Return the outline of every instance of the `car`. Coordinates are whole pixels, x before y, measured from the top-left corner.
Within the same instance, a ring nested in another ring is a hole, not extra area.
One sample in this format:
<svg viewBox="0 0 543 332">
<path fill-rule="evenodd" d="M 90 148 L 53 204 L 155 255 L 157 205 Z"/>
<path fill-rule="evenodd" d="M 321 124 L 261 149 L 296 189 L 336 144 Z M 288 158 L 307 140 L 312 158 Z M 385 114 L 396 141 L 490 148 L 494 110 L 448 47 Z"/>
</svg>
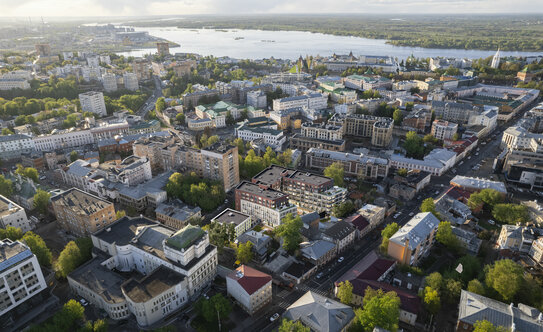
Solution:
<svg viewBox="0 0 543 332">
<path fill-rule="evenodd" d="M 270 321 L 272 322 L 278 319 L 279 317 L 279 313 L 276 313 L 270 317 Z"/>
<path fill-rule="evenodd" d="M 316 277 L 318 278 L 316 279 L 318 279 L 322 278 L 323 274 L 323 272 L 319 272 L 321 273 L 318 273 Z"/>
<path fill-rule="evenodd" d="M 344 259 L 343 255 L 342 258 L 341 256 L 338 260 L 338 263 L 341 263 Z"/>
<path fill-rule="evenodd" d="M 439 191 L 437 191 L 433 194 L 438 195 L 439 195 Z"/>
<path fill-rule="evenodd" d="M 410 217 L 414 216 L 414 212 L 412 212 L 410 213 L 409 214 Z"/>
<path fill-rule="evenodd" d="M 81 300 L 79 301 L 83 306 L 87 306 L 88 304 L 88 303 L 85 299 L 81 298 L 83 299 L 79 299 Z"/>
<path fill-rule="evenodd" d="M 495 225 L 495 221 L 491 219 L 487 221 L 489 222 L 488 223 L 492 225 Z"/>
<path fill-rule="evenodd" d="M 470 160 L 471 158 L 471 156 L 468 156 L 467 159 Z"/>
<path fill-rule="evenodd" d="M 465 161 L 461 161 L 459 164 L 460 167 L 464 162 Z"/>
<path fill-rule="evenodd" d="M 46 179 L 46 176 L 43 176 L 39 177 L 39 180 L 42 180 Z"/>
<path fill-rule="evenodd" d="M 479 154 L 479 152 L 476 152 L 475 155 L 478 156 Z"/>
</svg>

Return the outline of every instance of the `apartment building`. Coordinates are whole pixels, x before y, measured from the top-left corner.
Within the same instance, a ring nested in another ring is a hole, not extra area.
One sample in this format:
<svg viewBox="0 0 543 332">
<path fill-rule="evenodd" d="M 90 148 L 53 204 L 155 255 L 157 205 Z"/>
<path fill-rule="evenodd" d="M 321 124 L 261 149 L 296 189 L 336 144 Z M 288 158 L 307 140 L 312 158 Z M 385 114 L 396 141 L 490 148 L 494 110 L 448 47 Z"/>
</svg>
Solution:
<svg viewBox="0 0 543 332">
<path fill-rule="evenodd" d="M 257 90 L 255 91 L 251 91 L 247 92 L 247 105 L 251 106 L 255 108 L 266 108 L 267 104 L 267 98 L 266 94 L 262 91 L 261 90 Z"/>
<path fill-rule="evenodd" d="M 436 117 L 446 121 L 451 121 L 460 124 L 467 124 L 471 116 L 476 116 L 482 111 L 479 107 L 471 105 L 472 104 L 438 101 L 432 101 L 431 107 L 434 112 Z"/>
<path fill-rule="evenodd" d="M 391 167 L 398 169 L 407 169 L 408 171 L 415 170 L 428 172 L 433 175 L 440 176 L 452 167 L 453 167 L 456 161 L 456 153 L 445 149 L 435 149 L 425 156 L 423 160 L 411 158 L 396 154 L 392 154 L 389 159 Z"/>
<path fill-rule="evenodd" d="M 323 240 L 325 240 L 334 243 L 336 247 L 336 253 L 339 254 L 344 251 L 353 244 L 356 237 L 356 230 L 352 224 L 345 221 L 338 221 L 332 226 L 327 229 L 323 232 Z"/>
<path fill-rule="evenodd" d="M 107 115 L 106 107 L 105 105 L 103 93 L 94 91 L 90 91 L 85 93 L 79 94 L 79 98 L 81 106 L 81 110 L 84 112 L 91 112 L 98 115 L 103 116 Z"/>
<path fill-rule="evenodd" d="M 235 270 L 229 273 L 226 277 L 227 289 L 227 293 L 235 299 L 246 312 L 252 315 L 272 301 L 272 277 L 269 275 L 245 265 L 242 265 Z"/>
<path fill-rule="evenodd" d="M 286 141 L 286 137 L 282 131 L 265 127 L 248 126 L 244 123 L 235 129 L 235 133 L 236 137 L 240 138 L 245 141 L 251 142 L 257 140 L 261 140 L 265 145 L 270 146 L 275 149 L 281 148 Z"/>
<path fill-rule="evenodd" d="M 298 206 L 298 209 L 304 212 L 315 212 L 330 211 L 334 205 L 342 203 L 346 198 L 347 189 L 334 186 L 333 179 L 311 173 L 303 172 L 274 165 L 272 165 L 253 177 L 252 182 L 259 185 L 281 191 L 288 195 L 290 202 Z"/>
<path fill-rule="evenodd" d="M 452 140 L 458 129 L 458 124 L 451 122 L 437 119 L 433 121 L 431 131 L 431 135 L 440 140 Z"/>
<path fill-rule="evenodd" d="M 222 212 L 218 214 L 218 215 L 211 219 L 211 222 L 218 223 L 222 225 L 234 225 L 235 235 L 236 239 L 242 234 L 249 230 L 252 226 L 251 216 L 247 214 L 234 210 L 227 208 Z"/>
<path fill-rule="evenodd" d="M 401 264 L 412 265 L 416 265 L 430 250 L 433 244 L 439 223 L 439 219 L 429 212 L 419 213 L 412 218 L 389 239 L 388 250 L 388 255 L 393 258 Z"/>
<path fill-rule="evenodd" d="M 187 60 L 181 61 L 177 61 L 172 67 L 174 72 L 178 77 L 182 77 L 186 75 L 189 75 L 197 66 L 196 60 L 188 59 Z"/>
<path fill-rule="evenodd" d="M 318 110 L 327 108 L 327 103 L 328 101 L 326 96 L 320 93 L 311 93 L 313 94 L 297 96 L 278 99 L 273 100 L 273 111 L 280 111 L 298 107 Z"/>
<path fill-rule="evenodd" d="M 114 205 L 110 202 L 76 188 L 73 188 L 51 198 L 51 202 L 54 213 L 60 226 L 65 230 L 73 234 L 80 236 L 86 236 L 108 226 L 116 220 Z"/>
<path fill-rule="evenodd" d="M 135 59 L 132 64 L 133 71 L 139 81 L 143 81 L 151 79 L 151 74 L 149 68 L 149 63 L 147 60 L 143 59 Z"/>
<path fill-rule="evenodd" d="M 0 224 L 1 228 L 5 229 L 8 227 L 13 227 L 21 229 L 24 233 L 31 230 L 33 226 L 27 217 L 25 210 L 23 208 L 7 198 L 1 195 L 0 196 Z"/>
<path fill-rule="evenodd" d="M 59 149 L 74 148 L 89 144 L 95 144 L 95 139 L 91 131 L 92 130 L 77 130 L 75 127 L 70 129 L 58 130 L 56 129 L 52 131 L 50 135 L 44 135 L 36 136 L 32 138 L 36 150 L 41 151 L 51 151 Z"/>
<path fill-rule="evenodd" d="M 19 134 L 14 134 L 12 135 L 4 135 L 0 136 L 0 159 L 5 160 L 20 158 L 22 154 L 30 153 L 34 150 L 35 146 L 35 142 L 30 136 Z"/>
<path fill-rule="evenodd" d="M 123 72 L 123 79 L 124 87 L 126 90 L 133 91 L 137 91 L 139 88 L 139 84 L 137 75 L 134 73 L 129 72 L 125 72 L 124 74 Z"/>
<path fill-rule="evenodd" d="M 21 89 L 25 90 L 26 89 L 30 89 L 31 87 L 29 83 L 26 79 L 16 78 L 0 78 L 0 90 L 4 90 Z"/>
<path fill-rule="evenodd" d="M 290 141 L 291 148 L 300 150 L 305 152 L 312 148 L 317 148 L 334 151 L 345 151 L 345 141 L 343 138 L 343 130 L 341 126 L 321 124 L 305 123 L 301 127 L 301 134 L 295 134 Z"/>
<path fill-rule="evenodd" d="M 279 191 L 249 182 L 243 181 L 235 188 L 235 209 L 252 217 L 253 222 L 261 222 L 270 227 L 276 227 L 280 225 L 283 218 L 288 214 L 297 215 L 297 206 L 290 203 L 287 195 Z"/>
<path fill-rule="evenodd" d="M 303 123 L 301 127 L 301 135 L 305 137 L 315 138 L 322 140 L 343 140 L 343 131 L 341 126 L 337 126 L 328 124 L 320 123 Z"/>
<path fill-rule="evenodd" d="M 393 120 L 390 118 L 380 117 L 358 114 L 342 115 L 336 114 L 329 120 L 329 124 L 343 127 L 343 134 L 347 136 L 361 137 L 366 138 L 371 138 L 371 144 L 380 147 L 385 147 L 389 146 L 392 140 L 393 124 Z"/>
<path fill-rule="evenodd" d="M 372 229 L 376 227 L 384 221 L 386 210 L 384 207 L 377 206 L 372 204 L 366 204 L 356 212 L 360 215 L 366 219 L 369 223 Z"/>
<path fill-rule="evenodd" d="M 128 186 L 134 186 L 152 179 L 152 174 L 149 159 L 145 157 L 138 157 L 133 155 L 123 159 L 120 163 L 114 162 L 106 162 L 99 165 L 98 172 L 112 182 L 124 184 Z"/>
<path fill-rule="evenodd" d="M 117 91 L 117 78 L 115 74 L 111 73 L 107 73 L 103 75 L 102 76 L 102 81 L 103 87 L 106 92 L 112 92 Z"/>
<path fill-rule="evenodd" d="M 157 52 L 159 56 L 171 55 L 170 54 L 169 43 L 167 42 L 157 42 L 156 44 L 157 48 Z"/>
<path fill-rule="evenodd" d="M 385 178 L 388 174 L 390 168 L 388 159 L 375 156 L 370 154 L 367 150 L 357 154 L 332 151 L 321 149 L 311 148 L 306 153 L 306 167 L 322 171 L 327 167 L 336 162 L 340 162 L 343 166 L 345 176 L 358 177 L 368 179 L 372 179 Z"/>
<path fill-rule="evenodd" d="M 196 218 L 201 218 L 201 209 L 198 207 L 191 207 L 185 204 L 181 200 L 177 200 L 167 203 L 162 203 L 158 205 L 155 211 L 156 215 L 156 219 L 160 222 L 171 228 L 178 230 L 182 229 L 191 219 Z"/>
<path fill-rule="evenodd" d="M 0 317 L 8 313 L 18 306 L 47 288 L 41 269 L 37 259 L 28 246 L 19 241 L 12 241 L 9 239 L 0 240 Z"/>
<path fill-rule="evenodd" d="M 189 109 L 189 110 L 199 105 L 199 101 L 203 98 L 205 97 L 207 98 L 218 97 L 218 91 L 213 89 L 214 90 L 207 90 L 201 91 L 197 91 L 193 93 L 188 93 L 183 95 L 183 106 L 185 109 Z"/>
</svg>

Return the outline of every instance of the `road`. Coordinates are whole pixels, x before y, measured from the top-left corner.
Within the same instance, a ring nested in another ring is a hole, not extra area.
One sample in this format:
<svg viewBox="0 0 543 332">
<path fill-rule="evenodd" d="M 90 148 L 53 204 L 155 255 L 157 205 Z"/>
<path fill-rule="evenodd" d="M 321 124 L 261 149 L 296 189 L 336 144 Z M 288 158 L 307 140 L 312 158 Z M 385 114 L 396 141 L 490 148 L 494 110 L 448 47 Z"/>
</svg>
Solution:
<svg viewBox="0 0 543 332">
<path fill-rule="evenodd" d="M 145 117 L 147 113 L 155 108 L 155 104 L 158 98 L 162 97 L 162 91 L 160 78 L 157 76 L 153 75 L 153 79 L 155 83 L 155 89 L 152 94 L 147 100 L 144 104 L 136 113 L 138 115 L 142 117 L 142 118 Z"/>
</svg>

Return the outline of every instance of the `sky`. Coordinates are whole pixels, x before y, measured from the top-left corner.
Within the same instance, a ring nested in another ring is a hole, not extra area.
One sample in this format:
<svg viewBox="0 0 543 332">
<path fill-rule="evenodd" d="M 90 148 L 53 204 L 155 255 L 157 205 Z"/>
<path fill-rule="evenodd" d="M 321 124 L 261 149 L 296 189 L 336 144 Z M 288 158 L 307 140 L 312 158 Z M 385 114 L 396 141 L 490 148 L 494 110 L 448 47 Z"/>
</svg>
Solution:
<svg viewBox="0 0 543 332">
<path fill-rule="evenodd" d="M 419 14 L 432 13 L 443 13 L 447 14 L 458 13 L 533 13 L 543 13 L 543 0 L 389 0 L 338 0 L 334 1 L 326 0 L 0 0 L 0 17 L 57 16 L 130 16 L 165 15 L 216 14 L 267 14 L 288 13 L 297 14 L 322 13 L 363 13 L 404 14 L 415 13 Z"/>
</svg>

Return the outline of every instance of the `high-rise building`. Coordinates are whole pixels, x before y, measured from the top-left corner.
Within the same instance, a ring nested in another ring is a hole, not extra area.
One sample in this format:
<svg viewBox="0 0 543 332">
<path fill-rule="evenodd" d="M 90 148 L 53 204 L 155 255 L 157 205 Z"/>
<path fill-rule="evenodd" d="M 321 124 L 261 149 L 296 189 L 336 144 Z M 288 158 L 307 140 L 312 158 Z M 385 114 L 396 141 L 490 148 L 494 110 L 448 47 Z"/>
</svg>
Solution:
<svg viewBox="0 0 543 332">
<path fill-rule="evenodd" d="M 501 59 L 500 52 L 499 48 L 496 53 L 493 57 L 491 64 L 491 68 L 497 69 L 499 67 Z"/>
<path fill-rule="evenodd" d="M 137 91 L 139 88 L 138 78 L 136 74 L 134 73 L 129 72 L 125 72 L 123 75 L 124 86 L 126 90 L 135 91 Z"/>
<path fill-rule="evenodd" d="M 0 317 L 16 307 L 39 293 L 47 287 L 41 268 L 36 257 L 26 245 L 18 241 L 14 242 L 8 239 L 0 240 Z"/>
<path fill-rule="evenodd" d="M 107 115 L 107 113 L 103 93 L 100 92 L 90 91 L 85 93 L 79 94 L 79 97 L 82 111 L 87 112 L 91 112 L 103 116 Z"/>
<path fill-rule="evenodd" d="M 171 54 L 170 53 L 169 47 L 169 43 L 167 42 L 158 42 L 156 43 L 157 47 L 157 51 L 158 55 L 162 56 Z"/>
<path fill-rule="evenodd" d="M 117 79 L 115 74 L 109 73 L 107 73 L 102 76 L 102 83 L 105 91 L 108 92 L 112 92 L 117 91 Z"/>
<path fill-rule="evenodd" d="M 136 75 L 138 80 L 141 81 L 148 80 L 152 77 L 151 76 L 149 68 L 149 64 L 147 60 L 143 59 L 135 59 L 132 65 L 133 67 L 133 71 Z"/>
</svg>

